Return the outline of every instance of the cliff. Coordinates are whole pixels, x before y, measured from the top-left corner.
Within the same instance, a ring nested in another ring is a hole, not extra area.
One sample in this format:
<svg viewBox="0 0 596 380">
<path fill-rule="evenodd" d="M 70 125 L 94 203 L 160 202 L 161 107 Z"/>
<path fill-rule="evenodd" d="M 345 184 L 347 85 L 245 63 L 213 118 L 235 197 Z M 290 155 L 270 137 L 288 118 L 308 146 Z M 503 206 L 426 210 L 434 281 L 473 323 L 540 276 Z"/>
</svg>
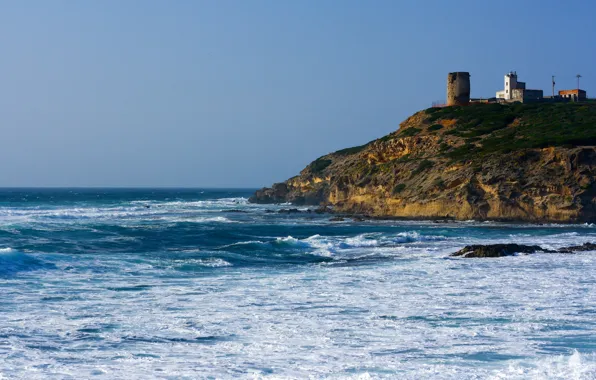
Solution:
<svg viewBox="0 0 596 380">
<path fill-rule="evenodd" d="M 335 212 L 350 214 L 363 214 L 380 217 L 433 218 L 569 222 L 586 222 L 596 220 L 596 103 L 568 103 L 564 104 L 475 104 L 464 107 L 431 108 L 417 113 L 405 120 L 397 131 L 364 145 L 338 151 L 321 157 L 310 164 L 297 176 L 256 192 L 250 201 L 260 203 L 291 202 L 297 204 L 319 204 L 332 206 Z"/>
</svg>

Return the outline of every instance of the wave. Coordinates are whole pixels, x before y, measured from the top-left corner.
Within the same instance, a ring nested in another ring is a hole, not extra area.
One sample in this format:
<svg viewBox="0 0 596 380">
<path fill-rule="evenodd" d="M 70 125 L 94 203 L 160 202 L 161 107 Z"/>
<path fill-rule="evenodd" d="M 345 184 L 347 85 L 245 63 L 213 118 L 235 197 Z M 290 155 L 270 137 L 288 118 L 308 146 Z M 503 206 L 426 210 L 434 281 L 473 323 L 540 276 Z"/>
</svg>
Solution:
<svg viewBox="0 0 596 380">
<path fill-rule="evenodd" d="M 383 250 L 386 254 L 405 244 L 419 242 L 445 240 L 447 237 L 432 235 L 422 235 L 415 231 L 387 235 L 382 233 L 367 233 L 354 236 L 331 236 L 313 235 L 309 237 L 301 239 L 292 236 L 278 237 L 271 241 L 253 240 L 239 242 L 219 247 L 220 250 L 241 251 L 261 250 L 268 251 L 281 251 L 282 253 L 293 252 L 299 252 L 341 259 L 352 253 L 361 254 L 364 252 L 370 253 L 370 250 L 376 251 Z"/>
<path fill-rule="evenodd" d="M 174 218 L 162 218 L 163 222 L 174 223 L 236 223 L 226 217 L 218 216 L 216 217 L 196 217 Z"/>
<path fill-rule="evenodd" d="M 567 356 L 559 355 L 537 360 L 533 363 L 515 362 L 510 364 L 507 369 L 496 371 L 489 378 L 494 380 L 509 379 L 596 379 L 596 356 L 593 354 L 587 354 L 583 355 L 575 349 L 572 354 Z"/>
<path fill-rule="evenodd" d="M 203 216 L 195 212 L 180 210 L 177 213 L 172 210 L 147 208 L 143 207 L 114 207 L 110 208 L 77 208 L 47 209 L 41 210 L 35 209 L 29 210 L 25 209 L 13 210 L 0 209 L 0 223 L 5 225 L 37 222 L 54 223 L 71 223 L 79 221 L 87 222 L 92 221 L 103 222 L 116 220 L 116 221 L 128 219 L 137 220 L 146 220 L 170 222 L 176 222 L 180 221 L 187 222 L 231 222 L 230 219 L 220 216 L 213 217 Z"/>
<path fill-rule="evenodd" d="M 109 219 L 119 219 L 131 217 L 147 216 L 158 213 L 160 211 L 153 211 L 144 207 L 107 207 L 103 208 L 91 207 L 74 207 L 70 208 L 56 208 L 40 209 L 36 208 L 28 209 L 14 209 L 0 208 L 0 221 L 6 223 L 14 222 L 55 221 L 64 221 L 85 220 L 94 219 L 98 220 Z"/>
<path fill-rule="evenodd" d="M 190 201 L 165 201 L 167 202 L 159 201 L 131 201 L 130 204 L 134 205 L 138 205 L 162 208 L 173 209 L 184 209 L 191 208 L 208 209 L 224 207 L 225 208 L 243 206 L 248 206 L 250 205 L 247 198 L 241 197 L 234 197 L 232 198 L 222 198 L 206 200 Z"/>
<path fill-rule="evenodd" d="M 313 247 L 313 241 L 321 236 L 319 235 L 315 235 L 305 239 L 298 239 L 291 236 L 284 237 L 278 238 L 272 244 L 280 245 L 284 245 L 293 247 L 308 248 Z"/>
<path fill-rule="evenodd" d="M 233 264 L 221 258 L 215 257 L 208 257 L 210 258 L 199 259 L 195 259 L 185 260 L 176 266 L 178 270 L 187 270 L 191 269 L 195 266 L 211 268 L 216 268 L 233 266 Z"/>
<path fill-rule="evenodd" d="M 54 268 L 53 264 L 46 263 L 32 256 L 9 247 L 0 248 L 0 277 L 4 277 L 13 275 L 18 272 L 34 270 L 45 268 Z"/>
</svg>

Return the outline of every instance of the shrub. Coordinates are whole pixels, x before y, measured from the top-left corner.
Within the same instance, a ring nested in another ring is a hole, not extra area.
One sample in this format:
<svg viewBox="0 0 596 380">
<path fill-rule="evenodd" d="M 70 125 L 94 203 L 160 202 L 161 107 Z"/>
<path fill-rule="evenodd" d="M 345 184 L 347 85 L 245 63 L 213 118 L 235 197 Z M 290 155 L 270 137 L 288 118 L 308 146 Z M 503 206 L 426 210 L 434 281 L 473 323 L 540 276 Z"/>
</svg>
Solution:
<svg viewBox="0 0 596 380">
<path fill-rule="evenodd" d="M 402 156 L 397 159 L 398 162 L 406 162 L 410 160 L 410 153 L 406 154 Z"/>
<path fill-rule="evenodd" d="M 310 169 L 313 173 L 317 173 L 321 172 L 329 166 L 332 162 L 333 161 L 329 159 L 319 158 L 310 164 Z"/>
<path fill-rule="evenodd" d="M 399 131 L 400 136 L 404 137 L 413 136 L 417 134 L 422 130 L 414 127 L 410 127 Z"/>
<path fill-rule="evenodd" d="M 432 107 L 427 109 L 426 108 L 425 113 L 429 115 L 441 110 L 441 108 L 439 107 Z"/>
<path fill-rule="evenodd" d="M 402 192 L 406 187 L 406 185 L 402 183 L 397 185 L 393 188 L 393 194 L 398 194 Z"/>
<path fill-rule="evenodd" d="M 334 154 L 339 155 L 349 155 L 353 154 L 358 153 L 364 149 L 365 149 L 368 144 L 363 145 L 354 147 L 347 148 L 334 152 Z"/>
<path fill-rule="evenodd" d="M 411 175 L 412 177 L 417 175 L 423 171 L 434 166 L 434 165 L 433 161 L 425 159 L 426 160 L 421 161 L 417 169 L 414 170 Z"/>
<path fill-rule="evenodd" d="M 439 130 L 443 128 L 443 125 L 439 124 L 433 124 L 435 125 L 431 125 L 428 129 L 430 131 L 435 131 Z"/>
<path fill-rule="evenodd" d="M 446 154 L 448 158 L 449 157 L 453 159 L 460 159 L 472 156 L 476 148 L 474 145 L 469 144 L 465 144 L 461 146 L 454 149 Z"/>
<path fill-rule="evenodd" d="M 442 152 L 444 152 L 450 149 L 450 145 L 444 142 L 441 142 L 439 146 L 439 150 Z"/>
<path fill-rule="evenodd" d="M 383 142 L 391 140 L 395 138 L 395 132 L 394 132 L 375 140 Z"/>
</svg>

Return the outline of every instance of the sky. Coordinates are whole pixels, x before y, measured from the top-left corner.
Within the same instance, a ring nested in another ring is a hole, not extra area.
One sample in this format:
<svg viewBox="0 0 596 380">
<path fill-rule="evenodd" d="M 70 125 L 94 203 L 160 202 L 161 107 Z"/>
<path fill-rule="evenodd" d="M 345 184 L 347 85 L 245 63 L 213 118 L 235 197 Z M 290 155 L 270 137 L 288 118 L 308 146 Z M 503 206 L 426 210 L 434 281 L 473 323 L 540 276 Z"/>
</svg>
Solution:
<svg viewBox="0 0 596 380">
<path fill-rule="evenodd" d="M 503 74 L 515 69 L 521 81 L 550 95 L 551 75 L 556 75 L 557 89 L 576 88 L 576 74 L 582 74 L 581 87 L 596 98 L 596 2 L 592 0 L 457 1 L 429 0 L 311 0 L 289 1 L 267 0 L 113 0 L 91 1 L 61 0 L 0 0 L 0 163 L 0 187 L 261 187 L 290 178 L 318 157 L 338 149 L 360 145 L 396 130 L 406 117 L 445 98 L 447 72 L 470 71 L 472 97 L 488 97 L 503 88 Z"/>
</svg>

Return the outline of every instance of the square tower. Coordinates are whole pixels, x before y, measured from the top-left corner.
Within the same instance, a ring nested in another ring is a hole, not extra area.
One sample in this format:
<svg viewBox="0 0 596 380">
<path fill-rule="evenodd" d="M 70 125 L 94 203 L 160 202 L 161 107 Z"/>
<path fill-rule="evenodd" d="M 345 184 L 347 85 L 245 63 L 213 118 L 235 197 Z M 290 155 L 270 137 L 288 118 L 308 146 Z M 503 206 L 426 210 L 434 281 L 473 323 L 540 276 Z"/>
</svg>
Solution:
<svg viewBox="0 0 596 380">
<path fill-rule="evenodd" d="M 517 76 L 516 72 L 510 72 L 504 76 L 504 97 L 507 101 L 512 99 L 512 89 L 514 89 L 518 88 L 517 85 Z"/>
</svg>

